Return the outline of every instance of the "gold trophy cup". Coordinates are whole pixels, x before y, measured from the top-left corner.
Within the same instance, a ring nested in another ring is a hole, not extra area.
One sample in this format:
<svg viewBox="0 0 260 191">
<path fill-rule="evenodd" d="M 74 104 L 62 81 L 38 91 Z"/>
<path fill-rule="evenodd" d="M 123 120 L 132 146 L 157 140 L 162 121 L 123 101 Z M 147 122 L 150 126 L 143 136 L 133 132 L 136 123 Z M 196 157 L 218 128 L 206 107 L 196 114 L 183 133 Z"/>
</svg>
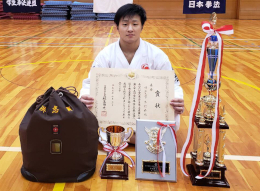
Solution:
<svg viewBox="0 0 260 191">
<path fill-rule="evenodd" d="M 128 127 L 126 132 L 124 127 L 115 125 L 113 126 L 109 126 L 105 128 L 101 127 L 97 130 L 102 142 L 103 141 L 107 143 L 104 145 L 108 145 L 111 151 L 108 153 L 108 157 L 111 153 L 111 156 L 107 158 L 107 159 L 101 172 L 101 178 L 104 179 L 121 179 L 128 180 L 128 164 L 124 162 L 124 157 L 119 151 L 121 147 L 125 144 L 125 142 L 129 141 L 132 136 L 134 131 L 131 127 Z M 100 130 L 105 133 L 106 137 L 106 138 L 102 137 Z"/>
</svg>

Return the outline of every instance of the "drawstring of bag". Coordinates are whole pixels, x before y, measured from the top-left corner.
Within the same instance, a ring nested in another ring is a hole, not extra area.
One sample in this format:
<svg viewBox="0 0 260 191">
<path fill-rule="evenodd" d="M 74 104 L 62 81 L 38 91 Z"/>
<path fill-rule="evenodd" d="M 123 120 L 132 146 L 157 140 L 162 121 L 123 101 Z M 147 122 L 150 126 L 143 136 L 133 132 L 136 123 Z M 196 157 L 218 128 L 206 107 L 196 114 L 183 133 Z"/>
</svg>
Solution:
<svg viewBox="0 0 260 191">
<path fill-rule="evenodd" d="M 59 89 L 57 90 L 53 89 L 51 93 L 52 95 L 54 92 L 58 93 L 58 94 L 61 98 L 63 95 L 63 93 L 68 93 L 77 97 L 78 97 L 78 93 L 75 87 L 73 86 L 69 86 L 63 89 Z M 36 100 L 37 105 L 38 104 L 42 102 L 44 95 L 45 94 L 38 96 Z"/>
<path fill-rule="evenodd" d="M 41 95 L 37 97 L 36 102 L 38 104 L 41 102 L 44 96 L 45 95 Z"/>
<path fill-rule="evenodd" d="M 69 86 L 63 89 L 59 89 L 55 91 L 59 94 L 57 95 L 61 95 L 59 96 L 63 95 L 59 93 L 63 93 L 62 92 L 68 93 L 77 97 L 78 97 L 78 93 L 75 87 L 73 86 Z"/>
</svg>

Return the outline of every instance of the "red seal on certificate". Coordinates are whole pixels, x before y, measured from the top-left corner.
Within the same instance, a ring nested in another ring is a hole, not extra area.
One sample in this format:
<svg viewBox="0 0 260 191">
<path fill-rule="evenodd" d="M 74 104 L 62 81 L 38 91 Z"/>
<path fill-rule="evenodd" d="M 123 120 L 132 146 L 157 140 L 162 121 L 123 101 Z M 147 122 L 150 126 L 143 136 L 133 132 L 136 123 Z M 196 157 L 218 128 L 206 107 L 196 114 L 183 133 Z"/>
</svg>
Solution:
<svg viewBox="0 0 260 191">
<path fill-rule="evenodd" d="M 102 111 L 101 114 L 101 116 L 106 117 L 107 115 L 107 111 Z"/>
</svg>

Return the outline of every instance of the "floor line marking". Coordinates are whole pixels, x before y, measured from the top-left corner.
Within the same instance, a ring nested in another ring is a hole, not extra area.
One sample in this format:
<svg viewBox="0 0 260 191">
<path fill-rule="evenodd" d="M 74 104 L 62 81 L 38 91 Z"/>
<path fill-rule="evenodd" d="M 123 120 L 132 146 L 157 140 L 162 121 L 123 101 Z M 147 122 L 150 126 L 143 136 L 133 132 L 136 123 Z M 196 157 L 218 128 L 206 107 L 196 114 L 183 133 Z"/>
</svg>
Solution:
<svg viewBox="0 0 260 191">
<path fill-rule="evenodd" d="M 77 62 L 86 62 L 95 61 L 93 60 L 63 60 L 59 61 L 53 61 L 41 62 L 31 63 L 27 63 L 15 65 L 1 66 L 0 65 L 0 69 L 3 68 L 18 67 L 18 66 L 33 65 L 47 63 L 52 63 L 67 62 L 74 62 L 72 61 Z"/>
<path fill-rule="evenodd" d="M 65 187 L 65 183 L 55 183 L 53 190 L 54 191 L 63 191 Z"/>
<path fill-rule="evenodd" d="M 59 47 L 68 48 L 91 48 L 98 47 L 100 48 L 104 46 L 99 45 L 101 46 L 37 46 L 33 45 L 35 46 L 22 45 L 18 44 L 20 45 L 0 45 L 0 47 L 26 47 L 30 48 L 35 47 L 39 47 L 56 48 L 61 48 Z M 197 50 L 201 50 L 201 48 L 197 47 L 199 48 L 193 48 L 187 47 L 187 48 L 171 47 L 159 47 L 157 48 L 166 49 L 170 49 L 185 50 L 185 49 L 190 50 L 192 49 Z M 254 50 L 259 51 L 260 49 L 260 48 L 224 48 L 224 50 L 245 50 L 252 51 Z"/>
<path fill-rule="evenodd" d="M 2 66 L 2 68 L 0 65 L 0 69 L 7 68 L 22 66 L 27 65 L 33 65 L 45 63 L 65 62 L 69 62 L 73 61 L 76 62 L 80 62 L 93 61 L 95 60 L 62 60 L 60 61 L 55 61 L 41 62 L 31 63 L 27 63 L 23 64 L 15 65 Z M 250 87 L 255 89 L 259 91 L 260 91 L 260 88 L 256 86 L 249 84 L 245 82 L 241 81 L 231 78 L 224 76 L 222 76 L 222 78 L 236 82 Z M 172 68 L 181 69 L 193 71 L 198 71 L 195 69 L 187 68 L 183 67 L 179 67 L 175 66 Z"/>
<path fill-rule="evenodd" d="M 238 47 L 245 48 L 243 49 L 249 50 L 249 49 L 243 46 L 235 44 L 235 43 L 228 41 L 227 42 L 232 44 Z"/>
<path fill-rule="evenodd" d="M 108 44 L 112 33 L 113 27 L 112 25 L 108 36 L 105 44 L 105 48 Z"/>
<path fill-rule="evenodd" d="M 249 84 L 245 82 L 241 81 L 231 78 L 225 76 L 221 76 L 225 79 L 230 80 L 238 83 L 243 84 L 250 87 L 260 91 L 260 88 L 256 86 Z"/>
<path fill-rule="evenodd" d="M 26 42 L 22 44 L 93 44 L 94 43 L 86 43 L 82 42 L 82 43 L 81 42 L 75 43 L 45 43 L 31 42 Z M 10 45 L 8 44 L 14 45 L 19 42 L 0 42 L 2 44 L 7 44 Z"/>
<path fill-rule="evenodd" d="M 25 37 L 30 38 L 28 37 L 35 38 L 81 38 L 90 39 L 97 38 L 104 39 L 105 38 L 106 39 L 108 37 L 68 37 L 70 36 L 66 37 L 39 37 L 25 36 L 0 36 L 1 37 L 5 37 L 18 38 L 16 37 L 27 38 Z M 245 40 L 247 40 L 246 38 Z"/>
<path fill-rule="evenodd" d="M 43 44 L 50 45 L 91 45 L 94 43 L 86 43 L 82 42 L 74 43 L 46 43 L 30 42 L 26 42 L 22 44 L 25 45 L 41 45 L 45 45 Z M 189 47 L 197 47 L 197 45 L 191 44 L 170 44 L 172 43 L 164 44 L 152 43 L 152 44 L 157 46 L 157 47 L 161 46 L 174 48 L 172 47 L 178 47 L 182 46 Z M 13 45 L 17 45 L 15 44 L 19 42 L 0 42 L 1 47 L 2 46 L 7 45 L 5 46 Z M 244 45 L 239 47 L 248 48 L 259 48 L 260 46 L 256 45 L 252 46 L 253 45 Z M 239 46 L 234 44 L 234 45 L 230 44 L 232 45 L 225 45 L 225 47 L 237 47 Z M 103 46 L 102 44 L 100 45 L 95 45 L 98 46 Z"/>
<path fill-rule="evenodd" d="M 222 48 L 225 50 L 260 50 L 260 48 Z M 187 47 L 189 48 L 185 48 L 171 47 L 157 47 L 163 49 L 163 48 L 174 49 L 194 49 L 201 50 L 201 48 L 191 48 Z"/>
<path fill-rule="evenodd" d="M 170 27 L 169 28 L 177 33 L 182 36 L 186 39 L 193 43 L 194 44 L 195 44 L 201 48 L 201 45 L 200 45 L 195 42 L 190 38 L 189 38 L 182 34 Z"/>
<path fill-rule="evenodd" d="M 62 23 L 62 24 L 56 26 L 46 30 L 42 32 L 27 38 L 17 43 L 16 45 L 20 44 L 26 41 L 31 39 L 32 38 L 36 36 L 41 35 L 52 30 L 57 28 L 65 24 L 66 23 Z"/>
<path fill-rule="evenodd" d="M 250 156 L 234 155 L 225 155 L 225 160 L 231 160 L 248 161 L 253 161 L 260 162 L 260 156 Z M 21 147 L 0 147 L 0 151 L 13 152 L 21 152 Z M 107 152 L 100 150 L 98 151 L 98 155 L 107 155 Z M 133 151 L 125 151 L 131 156 L 135 156 L 135 152 Z M 180 158 L 181 154 L 182 153 L 177 153 L 177 158 Z M 186 158 L 191 158 L 189 153 L 188 155 L 187 153 Z"/>
<path fill-rule="evenodd" d="M 103 47 L 103 45 L 97 46 L 99 45 L 95 46 L 41 46 L 33 45 L 32 46 L 17 44 L 19 45 L 0 45 L 1 46 L 16 47 L 29 47 L 27 48 L 36 47 L 46 47 L 50 48 L 55 47 L 65 47 L 63 48 L 69 47 L 73 47 L 77 48 L 78 47 L 82 48 L 83 47 L 83 48 L 90 47 L 88 48 L 99 47 Z"/>
<path fill-rule="evenodd" d="M 108 37 L 71 37 L 69 36 L 65 37 L 67 36 L 61 37 L 43 37 L 21 36 L 0 36 L 1 37 L 11 37 L 16 38 L 18 37 L 25 38 L 23 37 L 27 38 L 31 37 L 32 38 L 80 38 L 91 39 L 96 38 L 105 39 Z M 165 40 L 170 39 L 177 39 L 184 40 L 182 39 L 200 40 L 204 40 L 204 38 L 190 38 L 186 37 L 188 38 L 141 38 L 144 39 L 167 39 Z M 246 40 L 251 41 L 256 41 L 260 40 L 260 39 L 223 39 L 225 42 L 225 40 L 236 41 L 242 41 Z M 110 38 L 113 39 L 117 39 L 120 37 L 113 37 L 115 38 Z"/>
<path fill-rule="evenodd" d="M 188 38 L 141 38 L 144 39 L 167 39 L 165 40 L 170 39 L 181 39 L 179 40 L 184 39 L 199 40 L 204 40 L 204 38 L 190 38 L 186 37 Z M 229 40 L 232 41 L 232 40 L 236 41 L 237 40 L 242 41 L 247 40 L 254 41 L 258 41 L 259 40 L 260 42 L 260 39 L 223 39 L 225 42 L 225 40 Z"/>
<path fill-rule="evenodd" d="M 222 78 L 236 82 L 250 87 L 260 91 L 260 88 L 256 86 L 249 84 L 245 82 L 241 81 L 231 78 L 225 76 L 221 76 Z M 186 70 L 195 71 L 195 72 L 198 70 L 194 69 L 182 67 L 179 67 L 173 66 L 173 68 L 182 69 Z"/>
</svg>

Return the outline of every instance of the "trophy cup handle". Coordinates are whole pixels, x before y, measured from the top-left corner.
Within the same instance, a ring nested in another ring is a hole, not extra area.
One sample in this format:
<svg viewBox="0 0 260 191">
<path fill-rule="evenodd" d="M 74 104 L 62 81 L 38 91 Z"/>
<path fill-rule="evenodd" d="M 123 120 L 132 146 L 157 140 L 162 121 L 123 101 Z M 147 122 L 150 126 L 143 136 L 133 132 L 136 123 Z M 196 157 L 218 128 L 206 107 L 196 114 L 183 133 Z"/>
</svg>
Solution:
<svg viewBox="0 0 260 191">
<path fill-rule="evenodd" d="M 99 127 L 98 130 L 98 134 L 101 139 L 101 141 L 103 141 L 107 142 L 107 140 L 104 140 L 100 134 L 100 130 L 101 128 L 102 132 L 106 132 L 105 131 L 103 127 Z"/>
<path fill-rule="evenodd" d="M 126 132 L 124 133 L 127 134 L 131 128 L 131 134 L 130 135 L 126 140 L 126 142 L 130 141 L 130 139 L 133 135 L 134 130 L 133 129 L 132 127 L 128 127 Z"/>
</svg>

